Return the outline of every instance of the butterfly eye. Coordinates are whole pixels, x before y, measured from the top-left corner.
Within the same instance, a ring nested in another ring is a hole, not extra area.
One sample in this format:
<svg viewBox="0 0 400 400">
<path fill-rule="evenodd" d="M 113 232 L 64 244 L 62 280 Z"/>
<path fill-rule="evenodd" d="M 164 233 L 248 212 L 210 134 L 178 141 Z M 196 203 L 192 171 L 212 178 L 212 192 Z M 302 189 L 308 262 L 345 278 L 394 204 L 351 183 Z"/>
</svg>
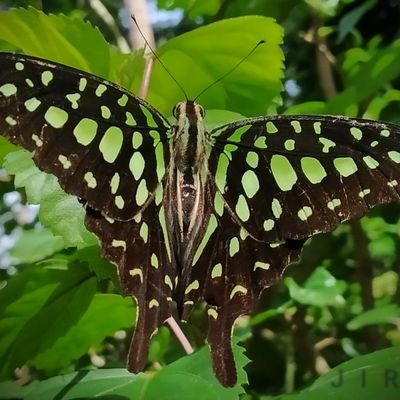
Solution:
<svg viewBox="0 0 400 400">
<path fill-rule="evenodd" d="M 177 120 L 178 118 L 178 114 L 180 106 L 181 103 L 177 103 L 172 109 L 172 114 Z"/>
<path fill-rule="evenodd" d="M 205 110 L 202 106 L 198 105 L 198 109 L 202 118 L 206 117 L 205 116 Z"/>
</svg>

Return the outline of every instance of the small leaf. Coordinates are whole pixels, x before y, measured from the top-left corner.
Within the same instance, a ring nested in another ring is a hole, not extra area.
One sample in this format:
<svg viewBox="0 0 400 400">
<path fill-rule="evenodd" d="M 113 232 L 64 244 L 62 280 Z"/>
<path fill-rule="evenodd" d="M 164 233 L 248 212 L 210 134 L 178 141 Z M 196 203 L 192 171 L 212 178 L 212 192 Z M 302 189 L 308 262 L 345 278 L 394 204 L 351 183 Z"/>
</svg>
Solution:
<svg viewBox="0 0 400 400">
<path fill-rule="evenodd" d="M 400 306 L 393 304 L 386 304 L 364 312 L 358 315 L 347 324 L 347 329 L 352 330 L 356 330 L 366 326 L 377 324 L 384 324 L 388 323 L 397 324 L 400 320 Z"/>
<path fill-rule="evenodd" d="M 105 398 L 147 400 L 161 399 L 166 400 L 203 400 L 207 399 L 230 400 L 237 400 L 239 395 L 245 393 L 241 385 L 247 382 L 247 378 L 243 368 L 248 359 L 243 354 L 243 349 L 235 343 L 233 347 L 238 367 L 238 378 L 239 382 L 234 388 L 224 388 L 217 380 L 211 368 L 211 359 L 208 347 L 204 347 L 200 350 L 192 354 L 182 358 L 164 368 L 159 372 L 151 372 L 134 375 L 123 369 L 110 369 L 90 371 L 81 371 L 63 376 L 59 376 L 40 382 L 34 382 L 31 389 L 26 396 L 25 400 L 55 399 L 59 393 L 63 393 L 63 400 L 70 400 L 80 398 Z"/>
<path fill-rule="evenodd" d="M 64 15 L 47 15 L 33 8 L 26 9 L 21 8 L 0 13 L 0 39 L 10 44 L 22 52 L 65 64 L 107 78 L 110 73 L 109 50 L 110 46 L 97 28 L 79 18 L 71 18 Z"/>
<path fill-rule="evenodd" d="M 16 265 L 24 263 L 27 264 L 36 262 L 44 259 L 59 251 L 64 247 L 64 243 L 61 237 L 53 235 L 50 231 L 45 229 L 37 230 L 24 230 L 21 237 L 16 242 L 10 252 L 12 259 L 12 263 Z"/>
<path fill-rule="evenodd" d="M 87 309 L 77 322 L 62 336 L 50 347 L 36 356 L 30 364 L 40 369 L 50 372 L 66 367 L 86 353 L 90 347 L 100 345 L 107 336 L 112 336 L 116 331 L 131 327 L 135 320 L 135 309 L 131 298 L 123 298 L 119 295 L 111 294 L 96 294 Z"/>
<path fill-rule="evenodd" d="M 356 7 L 342 17 L 338 24 L 338 30 L 339 32 L 337 42 L 341 43 L 348 33 L 350 33 L 361 19 L 369 10 L 375 6 L 378 0 L 368 0 L 363 2 L 360 6 Z"/>
<path fill-rule="evenodd" d="M 337 366 L 318 379 L 308 388 L 296 394 L 277 396 L 268 396 L 261 398 L 264 400 L 319 400 L 324 399 L 335 400 L 352 400 L 361 396 L 362 400 L 374 400 L 378 399 L 395 400 L 399 399 L 398 368 L 400 364 L 400 346 L 389 348 L 358 357 Z"/>
<path fill-rule="evenodd" d="M 339 305 L 343 305 L 345 301 L 342 295 L 345 291 L 347 284 L 343 281 L 339 281 L 324 268 L 320 267 L 319 266 L 307 280 L 302 287 L 298 286 L 296 282 L 290 277 L 286 278 L 284 282 L 288 286 L 291 297 L 300 303 L 320 307 L 332 305 L 338 306 Z"/>
<path fill-rule="evenodd" d="M 272 19 L 259 16 L 247 16 L 243 17 L 228 19 L 204 26 L 170 40 L 158 50 L 159 57 L 186 91 L 189 98 L 193 98 L 244 59 L 259 41 L 265 40 L 265 44 L 260 46 L 235 70 L 199 97 L 198 101 L 209 109 L 222 109 L 241 113 L 247 116 L 251 116 L 274 112 L 281 101 L 283 66 L 283 54 L 280 48 L 283 39 L 282 28 Z M 149 94 L 149 101 L 162 111 L 169 114 L 173 105 L 182 100 L 183 94 L 158 62 L 154 64 Z"/>
<path fill-rule="evenodd" d="M 0 137 L 0 167 L 3 165 L 4 159 L 7 154 L 12 152 L 18 149 L 15 145 L 12 144 L 4 138 L 2 137 Z"/>
<path fill-rule="evenodd" d="M 29 153 L 25 151 L 10 153 L 6 158 L 5 167 L 10 174 L 15 175 L 15 187 L 24 187 L 26 192 L 28 201 L 32 204 L 40 204 L 39 218 L 43 225 L 51 230 L 55 236 L 59 236 L 63 238 L 66 247 L 71 246 L 84 247 L 98 243 L 93 235 L 87 231 L 83 224 L 85 212 L 82 206 L 75 197 L 65 194 L 59 186 L 55 177 L 42 172 L 35 166 Z"/>
<path fill-rule="evenodd" d="M 380 88 L 384 87 L 387 83 L 399 77 L 400 73 L 398 66 L 400 63 L 400 39 L 394 41 L 384 49 L 378 51 L 371 57 L 369 61 L 362 64 L 359 69 L 357 75 L 353 77 L 344 90 L 338 95 L 327 101 L 326 106 L 322 112 L 326 114 L 341 114 L 345 113 L 347 109 L 355 104 L 358 104 L 372 95 Z M 368 82 L 367 86 L 364 82 Z"/>
<path fill-rule="evenodd" d="M 82 265 L 70 267 L 58 260 L 51 263 L 30 267 L 13 277 L 0 292 L 0 377 L 10 377 L 15 368 L 21 366 L 56 343 L 59 338 L 63 336 L 77 323 L 88 307 L 96 291 L 96 280 L 90 272 Z M 46 329 L 49 325 L 51 320 L 51 329 Z"/>
</svg>

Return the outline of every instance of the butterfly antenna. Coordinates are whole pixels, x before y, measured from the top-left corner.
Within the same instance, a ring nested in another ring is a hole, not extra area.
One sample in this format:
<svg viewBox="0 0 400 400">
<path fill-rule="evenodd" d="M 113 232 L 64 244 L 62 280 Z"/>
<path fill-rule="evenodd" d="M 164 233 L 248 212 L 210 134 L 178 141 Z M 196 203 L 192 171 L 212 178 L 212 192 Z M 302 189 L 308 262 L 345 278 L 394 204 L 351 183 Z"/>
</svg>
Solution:
<svg viewBox="0 0 400 400">
<path fill-rule="evenodd" d="M 139 25 L 134 15 L 130 15 L 135 24 L 140 34 L 153 55 L 167 73 L 180 89 L 184 95 L 186 99 L 188 101 L 188 97 L 183 87 L 171 73 L 153 49 L 141 30 Z"/>
<path fill-rule="evenodd" d="M 250 57 L 255 50 L 261 45 L 265 44 L 266 40 L 260 40 L 254 47 L 250 52 L 235 65 L 229 70 L 221 76 L 221 77 L 214 81 L 204 89 L 195 97 L 193 101 L 195 101 L 208 90 L 213 86 L 215 85 L 224 79 L 241 65 L 246 59 Z"/>
</svg>

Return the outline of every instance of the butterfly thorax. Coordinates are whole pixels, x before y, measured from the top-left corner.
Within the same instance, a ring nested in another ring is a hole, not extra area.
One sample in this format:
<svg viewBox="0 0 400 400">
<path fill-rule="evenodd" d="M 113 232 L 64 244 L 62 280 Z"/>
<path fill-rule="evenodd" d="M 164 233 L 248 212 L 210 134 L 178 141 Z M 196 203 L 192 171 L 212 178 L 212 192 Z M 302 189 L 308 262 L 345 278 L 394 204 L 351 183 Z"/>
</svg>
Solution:
<svg viewBox="0 0 400 400">
<path fill-rule="evenodd" d="M 177 121 L 173 128 L 173 133 L 170 143 L 170 150 L 172 157 L 169 174 L 169 186 L 170 208 L 168 212 L 168 216 L 174 251 L 182 275 L 185 275 L 185 271 L 192 262 L 193 255 L 199 240 L 201 228 L 208 217 L 206 214 L 205 205 L 207 187 L 206 187 L 210 146 L 203 122 L 204 111 L 201 106 L 191 101 L 177 103 L 174 109 L 174 115 Z"/>
</svg>

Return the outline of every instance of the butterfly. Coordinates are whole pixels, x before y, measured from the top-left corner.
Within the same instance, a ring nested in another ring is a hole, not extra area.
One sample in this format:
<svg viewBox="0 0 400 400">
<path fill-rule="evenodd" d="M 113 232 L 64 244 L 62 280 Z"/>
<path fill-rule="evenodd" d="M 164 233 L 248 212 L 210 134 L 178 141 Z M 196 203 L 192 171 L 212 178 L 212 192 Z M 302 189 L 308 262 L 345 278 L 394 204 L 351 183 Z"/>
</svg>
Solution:
<svg viewBox="0 0 400 400">
<path fill-rule="evenodd" d="M 171 125 L 165 117 L 144 100 L 113 83 L 70 67 L 27 55 L 0 52 L 0 134 L 33 153 L 33 160 L 41 170 L 55 175 L 64 190 L 80 199 L 86 208 L 85 226 L 99 238 L 103 256 L 117 266 L 122 290 L 137 301 L 137 320 L 128 358 L 128 369 L 133 372 L 142 371 L 146 364 L 150 338 L 169 316 L 186 321 L 195 303 L 202 299 L 206 305 L 208 320 L 207 340 L 210 346 L 215 374 L 224 386 L 233 386 L 236 381 L 236 369 L 231 344 L 232 329 L 237 318 L 254 310 L 261 292 L 277 282 L 287 265 L 299 259 L 304 242 L 314 235 L 330 231 L 343 222 L 362 215 L 373 206 L 400 200 L 400 127 L 395 124 L 336 116 L 266 116 L 233 122 L 208 131 L 205 126 L 206 112 L 200 104 L 187 100 L 177 104 L 173 111 L 176 122 Z"/>
</svg>

